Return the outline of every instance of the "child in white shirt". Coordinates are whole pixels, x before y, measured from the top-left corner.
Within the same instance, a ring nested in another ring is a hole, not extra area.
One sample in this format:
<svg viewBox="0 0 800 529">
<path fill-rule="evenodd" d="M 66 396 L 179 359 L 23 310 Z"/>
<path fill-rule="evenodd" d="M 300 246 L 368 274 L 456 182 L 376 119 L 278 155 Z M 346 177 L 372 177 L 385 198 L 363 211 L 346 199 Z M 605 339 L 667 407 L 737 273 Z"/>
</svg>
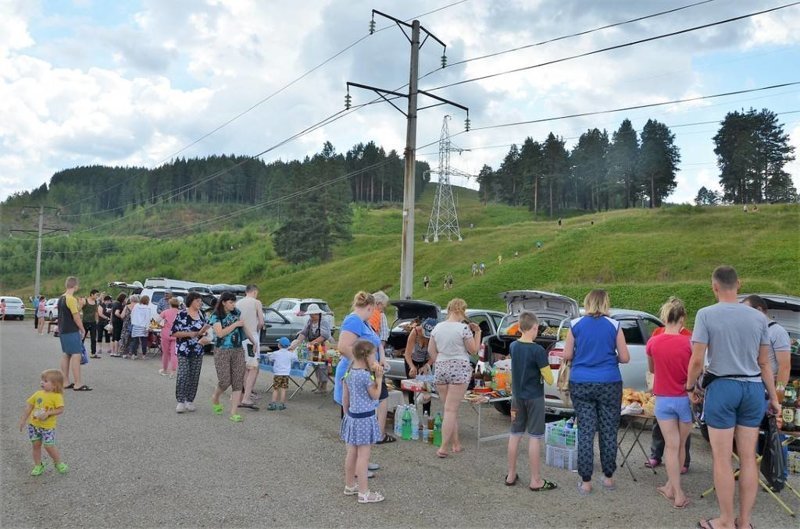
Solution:
<svg viewBox="0 0 800 529">
<path fill-rule="evenodd" d="M 289 377 L 293 361 L 298 361 L 297 353 L 287 350 L 291 343 L 287 337 L 282 337 L 278 340 L 279 350 L 267 354 L 269 359 L 273 362 L 273 395 L 272 402 L 268 405 L 268 410 L 282 410 L 286 409 L 286 391 L 288 387 Z"/>
</svg>

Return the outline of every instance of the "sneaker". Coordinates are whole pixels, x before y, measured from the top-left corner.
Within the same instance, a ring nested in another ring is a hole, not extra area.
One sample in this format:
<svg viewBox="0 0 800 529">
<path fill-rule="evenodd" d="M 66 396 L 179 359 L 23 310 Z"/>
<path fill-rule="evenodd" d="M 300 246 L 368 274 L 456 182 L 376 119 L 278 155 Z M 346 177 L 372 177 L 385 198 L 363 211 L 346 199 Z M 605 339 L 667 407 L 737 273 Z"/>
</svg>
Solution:
<svg viewBox="0 0 800 529">
<path fill-rule="evenodd" d="M 381 493 L 372 491 L 368 491 L 365 493 L 358 493 L 358 502 L 363 504 L 368 503 L 375 503 L 383 501 L 385 498 Z"/>
<path fill-rule="evenodd" d="M 280 410 L 286 410 L 287 408 L 286 404 L 282 403 L 280 403 L 277 409 Z"/>
<path fill-rule="evenodd" d="M 193 402 L 187 402 L 183 405 L 185 406 L 185 410 L 189 412 L 193 412 L 196 411 L 196 408 Z"/>
<path fill-rule="evenodd" d="M 182 402 L 181 402 L 177 404 L 176 408 L 176 412 L 179 413 L 184 413 L 186 410 L 186 405 Z"/>
<path fill-rule="evenodd" d="M 368 470 L 372 471 L 376 471 L 380 469 L 381 468 L 379 464 L 370 462 L 369 464 L 368 462 Z"/>
<path fill-rule="evenodd" d="M 56 470 L 61 474 L 66 474 L 68 471 L 68 465 L 62 462 L 61 463 L 57 463 L 55 466 Z"/>
<path fill-rule="evenodd" d="M 278 409 L 280 409 L 277 403 L 273 402 L 272 402 L 268 405 L 267 409 L 270 411 L 280 410 Z"/>
<path fill-rule="evenodd" d="M 40 476 L 44 472 L 45 468 L 44 462 L 39 464 L 34 466 L 34 467 L 31 472 L 31 476 Z"/>
<path fill-rule="evenodd" d="M 645 467 L 650 468 L 655 468 L 659 466 L 661 466 L 661 462 L 659 459 L 651 458 L 645 463 Z"/>
</svg>

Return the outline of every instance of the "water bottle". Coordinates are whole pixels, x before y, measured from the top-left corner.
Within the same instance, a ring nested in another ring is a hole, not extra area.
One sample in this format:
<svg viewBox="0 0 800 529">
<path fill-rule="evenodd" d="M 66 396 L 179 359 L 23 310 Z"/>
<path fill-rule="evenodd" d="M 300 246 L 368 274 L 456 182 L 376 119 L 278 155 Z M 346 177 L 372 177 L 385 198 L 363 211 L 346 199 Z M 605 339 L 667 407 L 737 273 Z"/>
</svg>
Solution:
<svg viewBox="0 0 800 529">
<path fill-rule="evenodd" d="M 434 446 L 441 447 L 442 439 L 442 430 L 441 432 L 442 424 L 442 418 L 441 413 L 437 413 L 437 414 L 434 420 L 433 438 L 433 442 Z"/>
<path fill-rule="evenodd" d="M 403 412 L 402 419 L 402 436 L 403 440 L 411 440 L 412 434 L 412 415 L 410 410 L 407 406 Z"/>
<path fill-rule="evenodd" d="M 430 430 L 428 426 L 429 422 L 429 416 L 428 412 L 424 412 L 423 416 L 422 431 L 422 441 L 428 444 L 430 435 Z"/>
<path fill-rule="evenodd" d="M 419 432 L 419 418 L 416 406 L 411 407 L 412 427 L 412 440 L 419 440 L 420 435 Z"/>
<path fill-rule="evenodd" d="M 405 407 L 404 405 L 398 405 L 395 410 L 394 417 L 394 432 L 395 436 L 400 437 L 401 435 L 402 414 Z"/>
</svg>

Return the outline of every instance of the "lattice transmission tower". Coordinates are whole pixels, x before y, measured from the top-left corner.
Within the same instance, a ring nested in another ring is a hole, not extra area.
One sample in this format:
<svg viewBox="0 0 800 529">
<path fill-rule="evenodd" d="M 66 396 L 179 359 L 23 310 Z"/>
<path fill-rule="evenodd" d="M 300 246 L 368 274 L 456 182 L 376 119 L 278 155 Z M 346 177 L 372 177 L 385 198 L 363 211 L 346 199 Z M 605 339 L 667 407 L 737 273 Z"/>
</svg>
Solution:
<svg viewBox="0 0 800 529">
<path fill-rule="evenodd" d="M 424 240 L 426 242 L 438 242 L 440 238 L 446 237 L 450 242 L 454 239 L 462 241 L 458 219 L 456 203 L 450 182 L 451 174 L 468 178 L 473 176 L 450 166 L 450 152 L 462 153 L 464 149 L 454 146 L 450 139 L 448 124 L 450 116 L 446 115 L 443 120 L 439 145 L 439 163 L 438 170 L 429 172 L 438 174 L 439 185 L 436 190 L 428 228 Z"/>
</svg>

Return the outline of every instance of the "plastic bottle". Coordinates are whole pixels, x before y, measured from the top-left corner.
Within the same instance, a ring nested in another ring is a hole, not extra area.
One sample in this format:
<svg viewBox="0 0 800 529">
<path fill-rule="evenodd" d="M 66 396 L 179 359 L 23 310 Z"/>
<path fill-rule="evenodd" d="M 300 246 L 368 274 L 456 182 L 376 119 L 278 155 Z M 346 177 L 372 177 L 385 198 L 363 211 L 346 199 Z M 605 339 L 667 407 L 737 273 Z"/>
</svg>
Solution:
<svg viewBox="0 0 800 529">
<path fill-rule="evenodd" d="M 410 440 L 412 436 L 412 415 L 410 410 L 407 406 L 403 412 L 402 419 L 402 436 L 403 440 Z"/>
<path fill-rule="evenodd" d="M 420 435 L 419 430 L 419 419 L 418 412 L 416 406 L 411 407 L 411 415 L 412 433 L 411 431 L 412 440 L 419 440 Z"/>
<path fill-rule="evenodd" d="M 428 412 L 424 412 L 423 416 L 422 425 L 422 441 L 428 444 L 430 435 L 429 422 L 430 418 Z"/>
<path fill-rule="evenodd" d="M 401 436 L 402 415 L 405 408 L 405 405 L 398 405 L 395 410 L 394 417 L 394 435 L 397 437 Z"/>
<path fill-rule="evenodd" d="M 433 437 L 433 442 L 434 446 L 441 447 L 442 441 L 442 418 L 441 413 L 437 413 L 437 414 L 434 420 Z"/>
</svg>

